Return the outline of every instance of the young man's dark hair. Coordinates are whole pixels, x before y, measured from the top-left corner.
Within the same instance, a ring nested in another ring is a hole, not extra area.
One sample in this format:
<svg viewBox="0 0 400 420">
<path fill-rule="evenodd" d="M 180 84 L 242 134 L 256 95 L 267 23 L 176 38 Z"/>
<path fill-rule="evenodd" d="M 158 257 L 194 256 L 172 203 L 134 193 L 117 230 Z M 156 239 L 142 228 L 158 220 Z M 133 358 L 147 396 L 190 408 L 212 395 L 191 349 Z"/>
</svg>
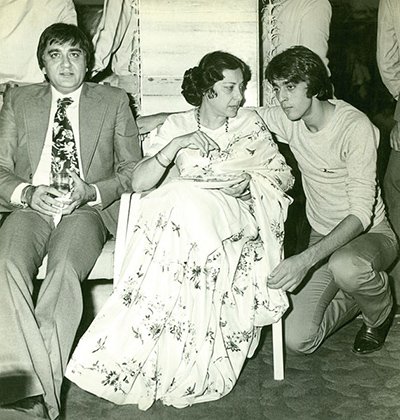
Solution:
<svg viewBox="0 0 400 420">
<path fill-rule="evenodd" d="M 91 71 L 94 61 L 93 45 L 83 31 L 75 25 L 62 23 L 55 23 L 44 30 L 39 40 L 37 51 L 37 58 L 40 69 L 44 68 L 43 54 L 48 45 L 59 44 L 70 44 L 73 46 L 77 46 L 82 49 L 85 55 L 88 72 Z"/>
<path fill-rule="evenodd" d="M 309 97 L 316 95 L 318 100 L 326 100 L 332 98 L 332 87 L 326 67 L 319 56 L 309 49 L 303 46 L 295 46 L 286 50 L 273 58 L 268 65 L 266 69 L 265 76 L 269 82 L 273 85 L 276 80 L 285 80 L 296 84 L 302 81 L 307 83 L 308 88 L 307 95 Z"/>
</svg>

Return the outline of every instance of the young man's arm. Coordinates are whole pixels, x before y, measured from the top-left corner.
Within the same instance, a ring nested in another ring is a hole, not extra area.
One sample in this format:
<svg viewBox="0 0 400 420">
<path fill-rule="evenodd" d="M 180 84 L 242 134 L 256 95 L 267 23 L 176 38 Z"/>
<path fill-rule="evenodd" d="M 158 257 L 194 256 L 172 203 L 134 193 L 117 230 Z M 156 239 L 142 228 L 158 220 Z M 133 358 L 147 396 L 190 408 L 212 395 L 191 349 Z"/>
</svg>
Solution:
<svg viewBox="0 0 400 420">
<path fill-rule="evenodd" d="M 329 233 L 318 242 L 299 254 L 282 261 L 271 273 L 268 285 L 272 288 L 277 288 L 281 287 L 285 290 L 292 292 L 302 281 L 311 268 L 362 233 L 371 223 L 376 195 L 376 163 L 379 132 L 366 117 L 362 117 L 358 114 L 353 114 L 348 119 L 347 124 L 342 130 L 346 136 L 343 142 L 343 153 L 346 157 L 346 165 L 348 173 L 347 179 L 343 186 L 346 190 L 349 208 L 348 215 L 341 220 Z"/>
<path fill-rule="evenodd" d="M 150 132 L 154 129 L 163 124 L 167 118 L 171 113 L 162 112 L 164 113 L 160 113 L 143 116 L 139 116 L 136 120 L 137 125 L 139 130 L 139 134 L 146 134 Z"/>
<path fill-rule="evenodd" d="M 291 134 L 291 123 L 286 116 L 280 106 L 274 106 L 270 107 L 257 107 L 251 108 L 256 111 L 271 132 L 273 132 L 276 136 L 278 141 L 285 143 L 289 142 Z"/>
<path fill-rule="evenodd" d="M 364 229 L 360 219 L 353 215 L 349 215 L 344 219 L 327 235 L 318 242 L 301 253 L 288 258 L 282 261 L 272 272 L 269 277 L 268 286 L 271 288 L 281 288 L 286 291 L 293 292 L 297 288 L 311 268 L 320 261 L 324 259 L 362 233 Z"/>
</svg>

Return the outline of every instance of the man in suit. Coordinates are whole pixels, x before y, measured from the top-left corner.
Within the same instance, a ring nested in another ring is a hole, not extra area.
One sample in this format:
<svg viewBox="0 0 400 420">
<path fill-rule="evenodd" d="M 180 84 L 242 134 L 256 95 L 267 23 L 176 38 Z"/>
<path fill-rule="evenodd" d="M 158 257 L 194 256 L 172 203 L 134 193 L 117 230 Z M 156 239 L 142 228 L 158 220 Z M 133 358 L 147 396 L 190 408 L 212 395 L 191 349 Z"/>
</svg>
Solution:
<svg viewBox="0 0 400 420">
<path fill-rule="evenodd" d="M 0 335 L 2 342 L 0 349 L 0 404 L 3 410 L 19 410 L 35 416 L 54 419 L 59 415 L 61 385 L 64 371 L 82 314 L 82 302 L 80 282 L 86 278 L 100 253 L 109 232 L 115 232 L 119 199 L 122 193 L 131 189 L 131 174 L 136 162 L 141 158 L 136 125 L 128 105 L 127 95 L 120 89 L 83 82 L 92 62 L 93 52 L 90 42 L 79 28 L 73 25 L 57 23 L 44 30 L 39 41 L 37 52 L 38 63 L 49 82 L 10 89 L 7 93 L 0 115 L 0 211 L 10 212 L 0 231 Z M 48 256 L 47 274 L 40 288 L 37 299 L 32 299 L 33 281 L 46 253 Z M 63 171 L 72 186 L 72 192 L 66 196 L 49 182 Z"/>
</svg>

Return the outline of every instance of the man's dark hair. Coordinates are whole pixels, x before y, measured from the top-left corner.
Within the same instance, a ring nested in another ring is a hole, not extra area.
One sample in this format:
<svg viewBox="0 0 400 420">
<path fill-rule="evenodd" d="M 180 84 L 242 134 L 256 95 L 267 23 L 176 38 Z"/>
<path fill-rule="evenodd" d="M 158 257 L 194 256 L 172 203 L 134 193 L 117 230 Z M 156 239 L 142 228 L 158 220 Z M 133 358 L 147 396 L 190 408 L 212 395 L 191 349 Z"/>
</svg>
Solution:
<svg viewBox="0 0 400 420">
<path fill-rule="evenodd" d="M 93 46 L 91 42 L 83 31 L 75 25 L 63 23 L 55 23 L 46 28 L 41 35 L 39 41 L 37 49 L 37 58 L 40 69 L 44 68 L 43 54 L 48 45 L 59 44 L 71 44 L 72 46 L 76 46 L 82 49 L 86 58 L 86 64 L 89 72 L 91 71 L 94 61 Z"/>
<path fill-rule="evenodd" d="M 273 86 L 275 81 L 282 80 L 296 84 L 302 81 L 307 83 L 307 97 L 311 97 L 315 95 L 320 100 L 326 100 L 332 98 L 333 95 L 332 86 L 327 69 L 320 57 L 315 53 L 309 49 L 303 46 L 294 46 L 273 57 L 267 66 L 265 73 L 266 78 Z"/>
<path fill-rule="evenodd" d="M 243 61 L 237 57 L 229 53 L 221 51 L 215 51 L 205 55 L 201 60 L 198 66 L 186 70 L 182 85 L 182 94 L 188 103 L 194 106 L 198 106 L 201 104 L 204 93 L 211 91 L 215 83 L 224 79 L 223 71 L 240 69 L 243 76 L 244 89 L 251 77 L 251 71 L 248 65 Z"/>
</svg>

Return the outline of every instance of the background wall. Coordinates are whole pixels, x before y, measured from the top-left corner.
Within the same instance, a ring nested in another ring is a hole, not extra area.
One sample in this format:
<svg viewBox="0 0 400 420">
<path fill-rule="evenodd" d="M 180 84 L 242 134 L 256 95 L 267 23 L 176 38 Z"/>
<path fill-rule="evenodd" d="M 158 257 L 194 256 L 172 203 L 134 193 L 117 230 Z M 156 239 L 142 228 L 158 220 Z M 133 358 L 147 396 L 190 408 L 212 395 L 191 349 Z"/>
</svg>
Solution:
<svg viewBox="0 0 400 420">
<path fill-rule="evenodd" d="M 182 79 L 185 70 L 195 66 L 206 53 L 216 50 L 223 50 L 233 53 L 249 64 L 253 74 L 246 93 L 247 105 L 257 105 L 259 92 L 258 63 L 259 52 L 258 37 L 258 0 L 220 0 L 212 2 L 208 0 L 199 0 L 191 2 L 186 0 L 161 1 L 157 0 L 143 0 L 140 5 L 140 45 L 142 61 L 142 110 L 144 114 L 152 112 L 191 108 L 180 94 Z"/>
</svg>

